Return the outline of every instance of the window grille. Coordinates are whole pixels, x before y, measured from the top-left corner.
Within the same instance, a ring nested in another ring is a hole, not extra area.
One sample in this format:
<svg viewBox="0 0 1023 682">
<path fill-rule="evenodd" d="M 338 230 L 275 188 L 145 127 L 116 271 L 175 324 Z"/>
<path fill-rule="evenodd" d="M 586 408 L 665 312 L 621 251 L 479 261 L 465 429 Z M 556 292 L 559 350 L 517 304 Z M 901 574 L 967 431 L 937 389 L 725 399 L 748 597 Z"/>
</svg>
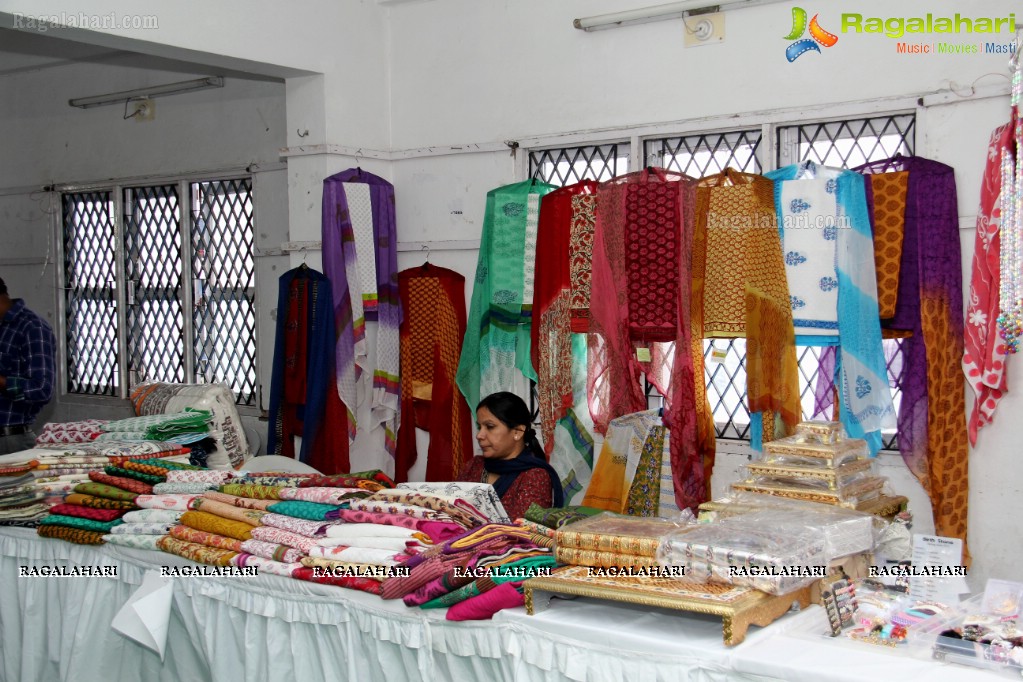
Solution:
<svg viewBox="0 0 1023 682">
<path fill-rule="evenodd" d="M 257 392 L 255 320 L 254 227 L 251 178 L 119 188 L 63 194 L 64 296 L 65 338 L 67 353 L 67 392 L 81 394 L 120 396 L 142 381 L 224 383 L 233 388 L 238 404 L 255 406 Z M 121 215 L 116 215 L 113 197 L 121 197 Z M 123 267 L 124 281 L 118 285 L 116 273 Z M 121 372 L 127 377 L 127 385 L 121 386 Z M 188 211 L 182 203 L 186 191 Z"/>
<path fill-rule="evenodd" d="M 627 144 L 611 144 L 531 151 L 529 158 L 529 176 L 558 187 L 570 185 L 585 179 L 592 179 L 603 182 L 628 172 L 629 156 Z"/>
<path fill-rule="evenodd" d="M 255 405 L 257 380 L 255 334 L 255 277 L 253 215 L 251 180 L 245 179 L 192 183 L 190 188 L 192 213 L 192 253 L 194 354 L 196 380 L 204 383 L 221 382 L 232 387 L 240 404 Z"/>
<path fill-rule="evenodd" d="M 63 292 L 66 359 L 67 363 L 66 390 L 71 393 L 116 396 L 119 388 L 117 324 L 115 233 L 114 206 L 111 191 L 64 194 L 62 198 L 65 285 Z"/>
</svg>

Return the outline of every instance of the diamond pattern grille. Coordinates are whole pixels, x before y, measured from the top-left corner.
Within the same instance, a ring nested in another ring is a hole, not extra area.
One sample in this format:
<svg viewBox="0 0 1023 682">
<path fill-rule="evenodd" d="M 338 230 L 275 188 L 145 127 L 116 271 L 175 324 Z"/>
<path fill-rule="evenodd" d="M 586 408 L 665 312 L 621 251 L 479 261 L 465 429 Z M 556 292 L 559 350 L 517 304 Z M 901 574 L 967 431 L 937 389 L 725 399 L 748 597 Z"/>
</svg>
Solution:
<svg viewBox="0 0 1023 682">
<path fill-rule="evenodd" d="M 185 354 L 182 294 L 181 217 L 176 184 L 156 186 L 124 189 L 124 242 L 127 306 L 127 353 L 130 387 L 145 381 L 185 382 Z"/>
<path fill-rule="evenodd" d="M 255 290 L 253 211 L 251 179 L 194 183 L 191 187 L 192 227 L 192 259 L 195 380 L 204 383 L 220 382 L 232 387 L 238 404 L 253 405 L 256 399 Z"/>
<path fill-rule="evenodd" d="M 588 178 L 603 182 L 628 172 L 629 155 L 627 146 L 616 144 L 601 145 L 530 151 L 529 160 L 529 176 L 556 186 L 566 186 Z"/>
<path fill-rule="evenodd" d="M 783 141 L 780 150 L 779 166 L 809 160 L 823 165 L 845 168 L 854 168 L 870 161 L 886 159 L 898 153 L 908 155 L 913 153 L 915 138 L 915 115 L 903 115 L 799 125 L 779 128 L 779 139 Z M 786 152 L 790 154 L 793 148 L 797 151 L 798 158 L 784 159 Z"/>
<path fill-rule="evenodd" d="M 700 178 L 720 172 L 729 167 L 741 171 L 755 173 L 761 172 L 761 165 L 756 155 L 762 136 L 761 130 L 752 130 L 645 140 L 644 145 L 645 165 L 656 165 L 694 177 Z"/>
<path fill-rule="evenodd" d="M 112 396 L 117 394 L 119 381 L 118 366 L 114 208 L 111 192 L 82 192 L 62 195 L 65 286 L 64 290 L 65 342 L 67 357 L 67 391 L 71 393 Z"/>
</svg>

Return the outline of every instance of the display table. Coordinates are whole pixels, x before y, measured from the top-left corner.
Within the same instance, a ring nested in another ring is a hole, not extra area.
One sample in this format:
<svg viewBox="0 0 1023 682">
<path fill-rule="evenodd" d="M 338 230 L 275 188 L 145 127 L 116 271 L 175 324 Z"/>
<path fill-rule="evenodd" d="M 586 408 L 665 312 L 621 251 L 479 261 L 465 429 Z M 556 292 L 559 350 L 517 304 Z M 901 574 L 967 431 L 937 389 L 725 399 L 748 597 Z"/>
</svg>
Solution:
<svg viewBox="0 0 1023 682">
<path fill-rule="evenodd" d="M 625 679 L 708 681 L 728 680 L 867 679 L 992 679 L 992 674 L 930 662 L 905 660 L 890 654 L 837 646 L 793 634 L 787 626 L 821 613 L 818 608 L 787 616 L 770 628 L 751 628 L 744 644 L 728 649 L 722 644 L 720 619 L 585 599 L 557 600 L 543 613 L 529 617 L 522 608 L 500 612 L 492 621 L 448 622 L 444 610 L 420 610 L 364 593 L 274 576 L 173 578 L 174 594 L 166 654 L 162 663 L 158 654 L 112 631 L 110 622 L 143 580 L 146 571 L 191 563 L 169 554 L 110 546 L 86 547 L 38 537 L 33 530 L 0 527 L 0 682 L 156 680 L 360 680 L 598 680 L 617 681 Z M 62 578 L 18 577 L 18 566 L 117 566 L 117 577 Z"/>
</svg>

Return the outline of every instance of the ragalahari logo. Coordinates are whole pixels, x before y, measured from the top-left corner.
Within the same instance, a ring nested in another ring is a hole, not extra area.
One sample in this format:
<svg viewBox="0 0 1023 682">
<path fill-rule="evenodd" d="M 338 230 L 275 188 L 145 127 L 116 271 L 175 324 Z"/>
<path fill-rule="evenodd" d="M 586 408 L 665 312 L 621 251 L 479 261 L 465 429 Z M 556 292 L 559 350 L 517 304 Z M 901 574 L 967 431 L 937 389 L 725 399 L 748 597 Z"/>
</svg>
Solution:
<svg viewBox="0 0 1023 682">
<path fill-rule="evenodd" d="M 785 52 L 787 60 L 791 63 L 804 54 L 810 51 L 821 52 L 820 45 L 827 48 L 834 46 L 838 41 L 838 37 L 822 28 L 818 22 L 818 15 L 814 15 L 807 27 L 807 12 L 799 7 L 793 7 L 792 12 L 792 30 L 784 39 L 796 41 L 787 47 Z M 811 38 L 801 38 L 808 29 Z"/>
</svg>

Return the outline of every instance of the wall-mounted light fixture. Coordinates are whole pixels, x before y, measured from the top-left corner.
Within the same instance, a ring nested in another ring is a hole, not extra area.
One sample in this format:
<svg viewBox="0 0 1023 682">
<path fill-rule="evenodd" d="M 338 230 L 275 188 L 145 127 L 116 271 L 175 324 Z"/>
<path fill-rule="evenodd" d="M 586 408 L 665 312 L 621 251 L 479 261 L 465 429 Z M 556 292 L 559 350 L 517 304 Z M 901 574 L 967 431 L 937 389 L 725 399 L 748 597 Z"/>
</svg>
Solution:
<svg viewBox="0 0 1023 682">
<path fill-rule="evenodd" d="M 129 101 L 176 94 L 211 88 L 219 88 L 224 86 L 224 79 L 220 75 L 198 79 L 142 88 L 131 90 L 69 100 L 70 106 L 86 109 L 93 107 L 123 103 Z"/>
<path fill-rule="evenodd" d="M 732 9 L 778 3 L 784 0 L 720 0 L 715 4 L 711 4 L 712 0 L 683 0 L 678 2 L 576 19 L 572 22 L 575 28 L 586 31 L 596 31 L 630 25 L 681 18 L 701 14 L 717 12 Z"/>
</svg>

